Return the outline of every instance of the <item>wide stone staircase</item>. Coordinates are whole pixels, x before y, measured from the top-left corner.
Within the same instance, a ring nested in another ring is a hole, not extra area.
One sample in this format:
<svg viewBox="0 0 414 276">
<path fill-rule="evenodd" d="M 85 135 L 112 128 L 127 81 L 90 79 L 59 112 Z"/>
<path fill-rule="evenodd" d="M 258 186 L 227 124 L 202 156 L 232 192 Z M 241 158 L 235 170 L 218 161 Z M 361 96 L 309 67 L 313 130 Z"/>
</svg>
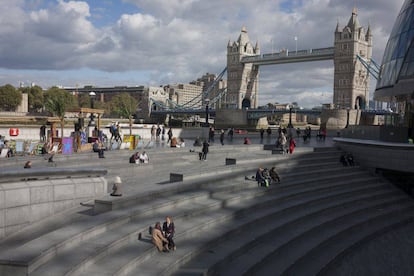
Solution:
<svg viewBox="0 0 414 276">
<path fill-rule="evenodd" d="M 334 148 L 317 148 L 313 151 L 304 150 L 288 156 L 265 153 L 254 159 L 237 160 L 237 165 L 223 166 L 221 161 L 214 165 L 202 167 L 202 162 L 193 165 L 199 169 L 204 168 L 203 177 L 197 178 L 202 171 L 181 169 L 186 180 L 181 183 L 157 183 L 161 188 L 146 191 L 141 194 L 114 199 L 109 197 L 102 199 L 123 207 L 104 213 L 97 213 L 90 209 L 83 209 L 60 218 L 54 218 L 16 234 L 0 242 L 0 275 L 244 275 L 316 275 L 325 271 L 350 251 L 364 243 L 414 221 L 414 200 L 384 180 L 358 167 L 343 167 L 339 162 L 340 151 Z M 169 253 L 160 253 L 152 246 L 148 228 L 158 221 L 163 221 L 167 214 L 173 218 L 176 228 L 175 241 L 178 249 Z M 272 185 L 268 188 L 259 187 L 255 181 L 246 179 L 253 176 L 258 165 L 269 167 L 276 166 L 282 178 L 282 184 Z M 236 156 L 221 149 L 214 153 L 214 148 L 211 157 Z M 160 159 L 165 159 L 164 169 L 175 158 L 166 151 Z M 191 154 L 183 151 L 179 160 L 192 160 Z"/>
</svg>

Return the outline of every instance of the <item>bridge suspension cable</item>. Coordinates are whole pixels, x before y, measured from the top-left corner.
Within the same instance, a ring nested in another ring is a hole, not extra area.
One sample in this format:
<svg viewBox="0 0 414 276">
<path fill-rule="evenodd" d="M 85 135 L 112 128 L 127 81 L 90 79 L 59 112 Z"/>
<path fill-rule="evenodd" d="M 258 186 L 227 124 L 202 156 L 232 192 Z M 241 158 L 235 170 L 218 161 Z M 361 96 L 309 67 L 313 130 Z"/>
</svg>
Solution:
<svg viewBox="0 0 414 276">
<path fill-rule="evenodd" d="M 357 57 L 357 58 L 361 63 L 376 80 L 380 79 L 379 78 L 380 70 L 380 66 L 372 59 L 369 61 L 365 59 L 358 54 Z"/>
<path fill-rule="evenodd" d="M 195 106 L 199 105 L 205 99 L 209 97 L 214 88 L 223 77 L 226 71 L 227 71 L 227 67 L 225 67 L 222 71 L 215 79 L 211 85 L 202 93 L 198 95 L 189 101 L 183 104 L 182 107 L 187 108 L 192 108 Z"/>
<path fill-rule="evenodd" d="M 201 106 L 202 101 L 209 97 L 214 88 L 219 82 L 223 77 L 227 70 L 226 66 L 219 75 L 215 79 L 211 85 L 204 91 L 184 104 L 179 105 L 177 102 L 171 100 L 170 98 L 165 101 L 169 104 L 167 105 L 160 101 L 150 98 L 150 101 L 158 107 L 164 110 L 191 110 L 197 107 Z M 209 99 L 211 104 L 215 103 L 223 97 L 227 93 L 227 89 L 222 89 L 213 99 Z"/>
</svg>

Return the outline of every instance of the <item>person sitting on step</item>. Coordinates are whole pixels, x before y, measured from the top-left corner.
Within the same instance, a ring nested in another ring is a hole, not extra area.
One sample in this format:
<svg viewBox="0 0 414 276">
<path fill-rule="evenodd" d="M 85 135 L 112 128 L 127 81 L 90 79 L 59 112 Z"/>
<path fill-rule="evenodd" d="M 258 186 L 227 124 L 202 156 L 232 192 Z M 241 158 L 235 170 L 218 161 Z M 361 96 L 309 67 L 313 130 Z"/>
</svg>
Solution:
<svg viewBox="0 0 414 276">
<path fill-rule="evenodd" d="M 281 181 L 280 177 L 275 168 L 276 167 L 272 167 L 269 172 L 270 177 L 272 181 L 273 182 L 278 183 L 282 182 Z"/>
<path fill-rule="evenodd" d="M 169 215 L 168 217 L 167 215 L 166 220 L 163 224 L 163 230 L 165 238 L 168 240 L 168 248 L 171 249 L 175 251 L 176 249 L 175 243 L 173 240 L 173 239 L 175 232 L 175 228 L 174 223 Z"/>
<path fill-rule="evenodd" d="M 162 232 L 161 226 L 160 222 L 156 222 L 156 223 L 153 229 L 152 230 L 152 243 L 155 245 L 159 252 L 169 252 L 168 245 L 168 241 L 164 236 Z"/>
</svg>

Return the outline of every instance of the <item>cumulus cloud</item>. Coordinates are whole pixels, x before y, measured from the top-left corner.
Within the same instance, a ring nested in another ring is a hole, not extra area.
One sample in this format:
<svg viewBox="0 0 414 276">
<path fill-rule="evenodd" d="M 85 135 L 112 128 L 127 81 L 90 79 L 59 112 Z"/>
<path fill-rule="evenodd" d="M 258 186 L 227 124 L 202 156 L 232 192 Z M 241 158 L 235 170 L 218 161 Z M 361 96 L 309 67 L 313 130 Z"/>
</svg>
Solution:
<svg viewBox="0 0 414 276">
<path fill-rule="evenodd" d="M 192 0 L 123 0 L 136 8 L 118 15 L 117 20 L 101 25 L 94 24 L 94 19 L 104 17 L 108 7 L 91 7 L 87 1 L 73 1 L 61 0 L 45 1 L 3 0 L 0 12 L 0 66 L 5 73 L 0 78 L 1 83 L 19 83 L 19 78 L 28 79 L 45 87 L 53 85 L 73 86 L 77 83 L 85 83 L 100 86 L 104 83 L 97 77 L 101 71 L 106 85 L 110 85 L 112 74 L 112 85 L 156 85 L 192 81 L 207 72 L 218 74 L 226 65 L 226 48 L 228 41 L 235 41 L 244 25 L 253 43 L 259 42 L 262 54 L 283 48 L 294 49 L 306 49 L 333 46 L 334 32 L 337 22 L 341 28 L 347 24 L 354 5 L 353 1 L 331 0 L 309 0 L 305 1 L 265 0 L 258 2 L 247 0 L 210 1 Z M 271 102 L 296 102 L 310 106 L 332 101 L 333 79 L 333 61 L 328 62 L 262 67 L 260 75 L 260 104 Z M 373 33 L 374 45 L 373 56 L 376 61 L 381 62 L 383 51 L 396 16 L 404 0 L 368 0 L 358 2 L 358 14 L 361 24 L 366 28 L 370 23 Z M 83 68 L 97 72 L 93 77 L 72 73 Z M 49 77 L 52 69 L 63 75 L 57 79 Z M 22 74 L 7 74 L 13 69 Z M 63 77 L 70 70 L 70 78 Z M 118 77 L 123 74 L 129 78 Z"/>
</svg>

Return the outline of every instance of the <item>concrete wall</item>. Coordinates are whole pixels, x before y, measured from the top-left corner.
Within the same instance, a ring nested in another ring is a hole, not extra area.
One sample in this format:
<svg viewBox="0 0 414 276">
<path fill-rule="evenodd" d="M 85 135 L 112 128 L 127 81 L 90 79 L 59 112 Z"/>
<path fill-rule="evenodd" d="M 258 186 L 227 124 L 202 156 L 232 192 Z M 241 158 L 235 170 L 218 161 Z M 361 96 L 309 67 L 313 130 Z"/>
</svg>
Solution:
<svg viewBox="0 0 414 276">
<path fill-rule="evenodd" d="M 220 110 L 216 110 L 216 114 L 215 123 L 216 128 L 238 127 L 241 126 L 245 127 L 248 123 L 247 118 L 247 111 L 245 110 L 233 109 L 235 110 L 230 110 L 218 109 Z"/>
<path fill-rule="evenodd" d="M 106 174 L 106 170 L 102 170 L 98 171 L 94 170 L 90 171 L 90 178 L 84 170 L 79 169 L 80 173 L 77 178 L 76 171 L 54 168 L 62 173 L 56 171 L 56 175 L 52 175 L 46 180 L 47 173 L 41 170 L 27 169 L 21 172 L 18 170 L 1 172 L 0 195 L 0 239 L 22 229 L 26 226 L 37 222 L 41 220 L 60 213 L 72 208 L 78 207 L 80 203 L 98 198 L 107 194 L 107 182 L 103 175 Z M 33 176 L 29 175 L 31 170 L 33 170 Z M 68 178 L 67 174 L 73 177 Z M 32 178 L 36 180 L 29 180 Z"/>
<path fill-rule="evenodd" d="M 324 109 L 326 110 L 322 110 L 321 117 L 321 124 L 325 126 L 326 126 L 327 129 L 344 129 L 347 124 L 348 111 L 345 109 Z M 360 117 L 361 113 L 359 110 L 349 110 L 349 125 L 358 125 L 360 121 Z"/>
<path fill-rule="evenodd" d="M 367 168 L 376 169 L 384 169 L 405 172 L 414 173 L 414 144 L 398 143 L 393 143 L 368 140 L 351 139 L 347 138 L 334 138 L 335 144 L 344 151 L 352 153 L 357 163 Z"/>
<path fill-rule="evenodd" d="M 346 138 L 360 139 L 369 140 L 373 140 L 387 142 L 404 143 L 408 143 L 408 129 L 403 127 L 384 126 L 380 126 L 376 125 L 377 126 L 350 126 L 341 130 L 341 137 Z"/>
</svg>

